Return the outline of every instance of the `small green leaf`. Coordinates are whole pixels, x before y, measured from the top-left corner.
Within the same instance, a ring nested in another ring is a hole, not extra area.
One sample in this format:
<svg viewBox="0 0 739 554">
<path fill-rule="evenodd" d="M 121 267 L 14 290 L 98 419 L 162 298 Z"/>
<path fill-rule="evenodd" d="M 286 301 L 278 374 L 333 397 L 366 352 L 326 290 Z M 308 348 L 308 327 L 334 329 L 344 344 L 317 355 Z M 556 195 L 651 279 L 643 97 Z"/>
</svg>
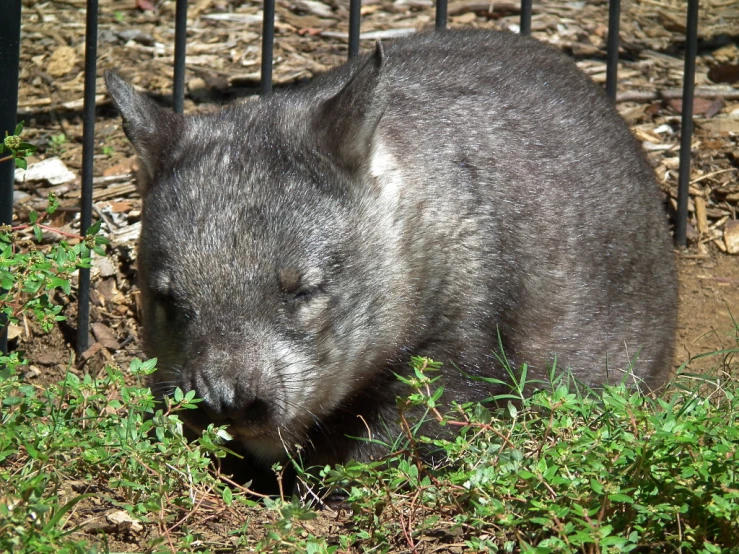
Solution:
<svg viewBox="0 0 739 554">
<path fill-rule="evenodd" d="M 70 294 L 71 290 L 71 285 L 69 280 L 64 279 L 57 277 L 55 277 L 50 280 L 49 284 L 49 288 L 59 288 L 66 294 Z"/>
<path fill-rule="evenodd" d="M 432 400 L 437 402 L 442 395 L 444 391 L 444 387 L 440 385 L 435 391 L 432 396 Z"/>
<path fill-rule="evenodd" d="M 89 227 L 86 233 L 86 235 L 94 235 L 98 233 L 100 229 L 103 220 L 99 220 Z"/>
<path fill-rule="evenodd" d="M 603 494 L 604 489 L 601 483 L 596 480 L 591 478 L 590 483 L 591 489 L 597 494 Z"/>
<path fill-rule="evenodd" d="M 608 495 L 608 497 L 611 501 L 616 502 L 633 504 L 634 500 L 630 496 L 623 494 L 619 493 Z"/>
</svg>

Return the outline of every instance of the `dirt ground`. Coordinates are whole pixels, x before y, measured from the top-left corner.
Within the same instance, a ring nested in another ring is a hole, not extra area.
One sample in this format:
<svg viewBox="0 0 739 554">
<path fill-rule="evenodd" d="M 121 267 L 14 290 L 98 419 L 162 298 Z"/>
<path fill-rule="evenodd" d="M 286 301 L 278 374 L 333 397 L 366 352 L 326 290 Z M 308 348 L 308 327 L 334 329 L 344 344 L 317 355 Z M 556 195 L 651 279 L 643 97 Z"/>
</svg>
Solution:
<svg viewBox="0 0 739 554">
<path fill-rule="evenodd" d="M 735 0 L 705 0 L 701 3 L 690 209 L 689 249 L 677 252 L 680 274 L 680 312 L 675 367 L 699 353 L 737 345 L 731 314 L 739 318 L 739 254 L 728 255 L 739 202 L 739 7 Z M 64 312 L 71 318 L 46 336 L 39 333 L 30 320 L 11 330 L 11 347 L 25 351 L 31 362 L 26 378 L 40 382 L 56 380 L 66 371 L 97 371 L 109 362 L 125 367 L 133 356 L 142 356 L 135 320 L 139 309 L 135 277 L 135 248 L 141 205 L 132 174 L 137 162 L 99 78 L 95 146 L 95 218 L 104 218 L 103 232 L 111 239 L 110 257 L 94 263 L 91 346 L 81 359 L 74 357 L 75 298 L 70 299 Z M 71 232 L 77 230 L 82 144 L 82 106 L 85 0 L 61 0 L 41 3 L 23 0 L 19 118 L 26 121 L 27 139 L 40 147 L 31 163 L 58 156 L 72 174 L 53 183 L 46 180 L 18 182 L 14 205 L 17 222 L 24 222 L 30 209 L 42 209 L 49 191 L 55 191 L 63 207 L 52 223 Z M 657 174 L 669 211 L 675 208 L 681 103 L 678 95 L 683 73 L 684 3 L 678 0 L 636 0 L 623 7 L 618 108 L 643 143 Z M 258 92 L 261 7 L 255 0 L 195 0 L 189 5 L 186 111 L 205 110 Z M 98 75 L 112 68 L 165 103 L 171 102 L 174 1 L 101 0 Z M 348 2 L 304 0 L 277 1 L 274 84 L 288 87 L 344 60 L 347 52 Z M 548 0 L 534 3 L 533 36 L 565 49 L 596 82 L 604 83 L 607 3 Z M 369 1 L 362 6 L 362 49 L 370 49 L 375 41 L 430 27 L 434 16 L 431 0 Z M 517 30 L 518 12 L 515 3 L 463 0 L 450 3 L 450 26 Z M 690 367 L 697 372 L 716 362 L 701 360 Z"/>
</svg>

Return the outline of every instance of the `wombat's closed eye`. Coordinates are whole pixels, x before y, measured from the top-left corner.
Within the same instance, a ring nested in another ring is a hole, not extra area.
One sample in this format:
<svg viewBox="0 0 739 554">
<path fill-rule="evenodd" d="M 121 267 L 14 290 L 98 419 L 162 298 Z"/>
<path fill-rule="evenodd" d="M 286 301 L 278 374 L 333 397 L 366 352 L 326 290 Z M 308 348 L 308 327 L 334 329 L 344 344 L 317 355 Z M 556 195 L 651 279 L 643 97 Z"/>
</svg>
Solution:
<svg viewBox="0 0 739 554">
<path fill-rule="evenodd" d="M 640 148 L 608 99 L 566 56 L 531 39 L 502 32 L 452 32 L 424 34 L 387 44 L 296 89 L 206 115 L 180 116 L 160 107 L 112 73 L 105 80 L 145 171 L 139 269 L 143 302 L 142 335 L 147 353 L 158 358 L 157 391 L 192 390 L 204 400 L 195 414 L 183 414 L 191 428 L 199 432 L 210 420 L 226 424 L 254 467 L 265 469 L 297 447 L 306 466 L 378 458 L 399 432 L 395 397 L 409 393 L 395 375 L 408 373 L 411 355 L 424 355 L 444 363 L 442 403 L 482 400 L 502 391 L 469 375 L 508 380 L 499 358 L 501 343 L 512 368 L 527 363 L 529 381 L 546 380 L 553 360 L 590 387 L 625 380 L 636 388 L 659 389 L 670 375 L 676 313 L 675 268 L 658 186 Z M 434 435 L 449 431 L 427 424 L 421 431 Z"/>
<path fill-rule="evenodd" d="M 281 288 L 288 297 L 297 301 L 304 302 L 309 300 L 316 295 L 322 292 L 322 278 L 320 270 L 310 270 L 303 272 L 293 269 L 281 270 L 279 275 L 280 279 Z"/>
</svg>

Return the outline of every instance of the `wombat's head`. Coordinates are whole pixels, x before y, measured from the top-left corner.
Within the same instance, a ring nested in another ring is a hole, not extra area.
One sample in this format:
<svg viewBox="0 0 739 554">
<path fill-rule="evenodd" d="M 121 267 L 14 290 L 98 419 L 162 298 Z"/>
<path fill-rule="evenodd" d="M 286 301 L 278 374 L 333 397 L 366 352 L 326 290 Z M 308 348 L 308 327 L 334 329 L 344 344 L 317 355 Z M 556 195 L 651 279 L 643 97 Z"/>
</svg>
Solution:
<svg viewBox="0 0 739 554">
<path fill-rule="evenodd" d="M 410 319 L 402 313 L 405 270 L 392 260 L 393 245 L 382 236 L 385 214 L 378 214 L 377 202 L 382 193 L 365 169 L 372 146 L 372 136 L 381 115 L 374 92 L 380 82 L 382 55 L 380 50 L 347 81 L 322 94 L 294 94 L 256 101 L 208 115 L 184 117 L 162 108 L 114 74 L 106 73 L 106 84 L 122 116 L 126 133 L 139 154 L 144 172 L 142 228 L 138 264 L 143 306 L 143 336 L 146 353 L 160 359 L 153 383 L 159 394 L 169 394 L 177 387 L 195 391 L 205 402 L 186 422 L 197 430 L 210 423 L 229 424 L 233 435 L 265 462 L 281 458 L 285 448 L 303 442 L 306 431 L 338 408 L 398 351 L 405 331 L 399 323 Z"/>
</svg>

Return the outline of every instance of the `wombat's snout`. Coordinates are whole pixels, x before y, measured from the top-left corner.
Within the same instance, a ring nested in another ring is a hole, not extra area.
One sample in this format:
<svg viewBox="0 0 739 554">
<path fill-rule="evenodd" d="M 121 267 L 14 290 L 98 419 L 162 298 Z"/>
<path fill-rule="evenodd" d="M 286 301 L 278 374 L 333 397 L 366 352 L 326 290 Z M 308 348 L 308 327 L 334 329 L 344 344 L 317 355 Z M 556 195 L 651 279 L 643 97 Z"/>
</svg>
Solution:
<svg viewBox="0 0 739 554">
<path fill-rule="evenodd" d="M 199 408 L 209 421 L 220 425 L 225 424 L 252 427 L 265 425 L 271 419 L 272 411 L 269 400 L 259 393 L 255 383 L 245 380 L 230 379 L 221 374 L 217 376 L 207 372 L 197 372 L 192 376 L 190 387 L 202 401 Z"/>
</svg>

